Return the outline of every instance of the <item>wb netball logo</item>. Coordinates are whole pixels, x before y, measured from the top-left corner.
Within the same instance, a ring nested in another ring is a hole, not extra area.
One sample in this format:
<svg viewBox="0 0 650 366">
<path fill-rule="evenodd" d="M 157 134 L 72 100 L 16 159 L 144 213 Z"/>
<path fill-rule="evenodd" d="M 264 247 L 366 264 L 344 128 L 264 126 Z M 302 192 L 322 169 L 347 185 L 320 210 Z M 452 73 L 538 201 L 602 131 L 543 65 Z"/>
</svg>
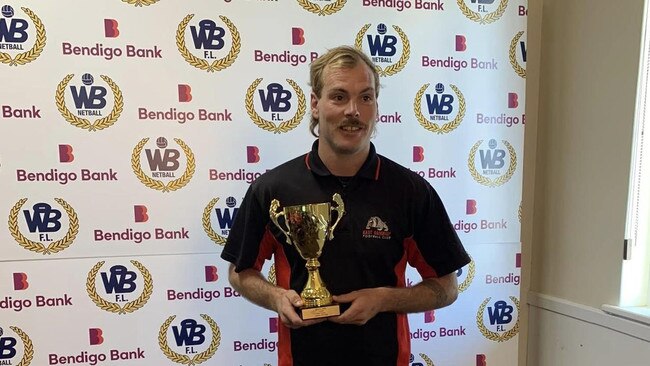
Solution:
<svg viewBox="0 0 650 366">
<path fill-rule="evenodd" d="M 212 318 L 205 314 L 200 314 L 201 319 L 198 320 L 190 318 L 175 322 L 176 315 L 170 316 L 162 325 L 159 330 L 158 339 L 159 346 L 164 355 L 173 362 L 185 365 L 196 365 L 206 361 L 213 357 L 219 347 L 221 340 L 221 335 L 220 330 L 217 324 Z M 172 332 L 169 331 L 171 327 Z"/>
<path fill-rule="evenodd" d="M 447 92 L 443 83 L 437 83 L 432 91 L 427 94 L 430 84 L 426 83 L 418 90 L 413 103 L 414 113 L 421 126 L 427 130 L 439 134 L 443 134 L 451 132 L 458 127 L 464 118 L 466 110 L 466 104 L 464 96 L 460 89 L 453 84 L 449 84 L 452 93 Z M 423 107 L 423 96 L 425 103 Z M 422 112 L 424 108 L 426 115 Z"/>
<path fill-rule="evenodd" d="M 89 272 L 87 278 L 86 287 L 87 293 L 91 300 L 101 309 L 108 312 L 119 314 L 131 313 L 143 307 L 149 299 L 153 291 L 153 281 L 150 273 L 145 266 L 135 260 L 131 260 L 129 267 L 122 265 L 114 265 L 103 271 L 101 271 L 106 261 L 99 261 Z M 100 280 L 97 282 L 98 274 Z"/>
<path fill-rule="evenodd" d="M 9 5 L 5 5 L 0 8 L 0 63 L 7 64 L 11 66 L 23 65 L 33 61 L 39 57 L 46 44 L 46 34 L 44 26 L 40 19 L 34 12 L 27 8 L 23 7 L 21 9 L 27 16 L 29 20 L 17 16 L 13 7 Z M 29 42 L 33 45 L 27 50 Z M 30 20 L 34 28 L 32 29 L 29 22 Z M 2 51 L 7 49 L 9 52 Z"/>
<path fill-rule="evenodd" d="M 255 125 L 264 130 L 277 134 L 287 132 L 295 128 L 301 123 L 306 111 L 306 100 L 303 92 L 296 82 L 290 79 L 286 79 L 289 88 L 285 85 L 273 82 L 265 85 L 261 84 L 264 78 L 257 78 L 249 87 L 246 94 L 245 105 L 248 114 Z M 261 111 L 256 110 L 256 104 L 261 107 Z"/>
<path fill-rule="evenodd" d="M 173 140 L 180 149 L 170 146 L 169 141 L 164 137 L 158 137 L 155 141 L 155 147 L 149 144 L 149 138 L 142 139 L 136 146 L 133 151 L 131 159 L 132 169 L 138 179 L 146 186 L 152 189 L 164 192 L 174 191 L 183 188 L 191 179 L 195 171 L 196 166 L 193 152 L 182 139 L 174 138 Z M 142 155 L 145 155 L 147 165 L 146 167 L 150 174 L 146 174 L 141 163 L 142 159 Z M 183 163 L 186 166 L 182 168 Z"/>
<path fill-rule="evenodd" d="M 101 80 L 103 80 L 104 85 L 98 84 L 92 74 L 86 73 L 81 76 L 81 85 L 77 84 L 69 85 L 75 74 L 68 74 L 59 84 L 56 89 L 55 100 L 57 108 L 65 120 L 74 126 L 80 128 L 90 131 L 95 131 L 102 130 L 111 126 L 119 119 L 123 109 L 123 100 L 121 91 L 117 84 L 109 77 L 105 75 L 100 75 Z M 113 107 L 108 109 L 108 105 L 112 98 Z M 72 101 L 73 111 L 68 107 Z M 112 96 L 107 95 L 110 89 Z"/>
<path fill-rule="evenodd" d="M 358 33 L 355 39 L 355 46 L 359 51 L 363 51 L 367 50 L 380 76 L 391 76 L 401 71 L 407 63 L 410 56 L 410 44 L 408 38 L 399 26 L 393 25 L 391 30 L 385 24 L 381 23 L 376 26 L 376 33 L 368 32 L 372 24 L 365 24 Z"/>
<path fill-rule="evenodd" d="M 507 8 L 508 0 L 500 0 L 497 4 L 495 0 L 472 0 L 468 6 L 467 0 L 457 0 L 457 3 L 461 11 L 467 18 L 480 24 L 489 24 L 495 22 L 501 18 Z"/>
<path fill-rule="evenodd" d="M 519 302 L 516 297 L 510 296 L 508 300 L 499 300 L 492 303 L 490 297 L 486 298 L 479 307 L 476 317 L 478 327 L 481 332 L 487 339 L 498 342 L 503 342 L 509 340 L 517 334 L 519 329 Z"/>
<path fill-rule="evenodd" d="M 330 2 L 322 7 L 316 3 L 318 1 L 310 0 L 297 0 L 298 4 L 304 9 L 312 13 L 316 14 L 320 16 L 324 16 L 333 14 L 339 11 L 343 8 L 347 1 L 348 0 L 331 0 L 319 1 L 322 2 Z"/>
<path fill-rule="evenodd" d="M 468 161 L 468 168 L 474 180 L 483 185 L 490 187 L 496 187 L 504 184 L 510 180 L 516 169 L 517 165 L 515 148 L 507 141 L 503 139 L 500 143 L 495 139 L 490 139 L 485 147 L 484 140 L 480 140 L 474 144 L 470 151 Z"/>
<path fill-rule="evenodd" d="M 220 71 L 232 65 L 235 61 L 240 51 L 241 45 L 240 36 L 238 31 L 234 24 L 225 16 L 218 16 L 225 28 L 221 26 L 212 19 L 205 19 L 201 20 L 197 23 L 190 25 L 190 23 L 195 14 L 188 14 L 181 22 L 178 27 L 176 35 L 176 44 L 180 53 L 189 64 L 195 67 L 208 72 Z M 186 41 L 186 31 L 188 24 L 190 29 L 192 52 L 188 49 Z M 227 36 L 226 28 L 230 35 Z"/>
<path fill-rule="evenodd" d="M 227 242 L 224 236 L 228 235 L 235 216 L 238 210 L 237 201 L 234 197 L 231 196 L 226 198 L 225 203 L 226 207 L 215 207 L 220 198 L 218 197 L 213 198 L 206 206 L 204 210 L 202 222 L 204 230 L 210 239 L 217 244 L 223 246 Z M 213 207 L 214 208 L 214 212 L 219 228 L 220 235 L 213 227 L 212 220 Z"/>
<path fill-rule="evenodd" d="M 525 68 L 526 60 L 526 53 L 527 51 L 525 39 L 521 39 L 525 31 L 520 31 L 515 35 L 511 41 L 509 49 L 509 59 L 512 67 L 517 74 L 521 77 L 525 79 L 526 77 L 526 72 Z"/>
<path fill-rule="evenodd" d="M 45 255 L 55 254 L 66 249 L 74 242 L 79 230 L 79 224 L 77 216 L 73 208 L 64 200 L 60 198 L 55 198 L 56 203 L 63 209 L 63 211 L 46 202 L 39 202 L 32 205 L 31 209 L 20 210 L 28 199 L 22 197 L 13 207 L 10 212 L 8 221 L 9 231 L 20 246 L 28 250 Z M 19 217 L 24 218 L 23 225 L 19 224 Z M 68 227 L 63 235 L 64 225 Z M 63 212 L 67 214 L 63 218 Z"/>
<path fill-rule="evenodd" d="M 19 328 L 15 326 L 11 326 L 7 328 L 12 332 L 6 331 L 0 326 L 0 365 L 12 365 L 16 364 L 20 366 L 29 366 L 34 356 L 34 349 L 31 340 L 27 334 Z M 22 343 L 22 353 L 18 343 L 19 339 Z"/>
</svg>

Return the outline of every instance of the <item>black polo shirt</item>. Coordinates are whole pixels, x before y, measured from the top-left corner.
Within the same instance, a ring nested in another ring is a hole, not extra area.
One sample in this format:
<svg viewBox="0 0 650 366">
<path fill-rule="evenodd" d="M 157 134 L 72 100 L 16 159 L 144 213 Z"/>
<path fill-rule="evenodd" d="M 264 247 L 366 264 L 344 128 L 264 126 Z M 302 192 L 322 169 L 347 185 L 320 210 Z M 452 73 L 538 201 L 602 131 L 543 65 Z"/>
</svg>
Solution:
<svg viewBox="0 0 650 366">
<path fill-rule="evenodd" d="M 305 262 L 294 248 L 287 244 L 284 234 L 270 221 L 269 208 L 272 199 L 278 199 L 281 207 L 313 203 L 331 202 L 334 192 L 341 195 L 346 211 L 334 232 L 334 239 L 326 242 L 320 259 L 320 274 L 331 294 L 338 295 L 365 288 L 380 287 L 406 287 L 405 270 L 407 263 L 418 270 L 423 278 L 440 277 L 455 271 L 469 263 L 470 259 L 455 232 L 439 196 L 426 180 L 408 169 L 376 153 L 372 143 L 369 155 L 358 173 L 344 186 L 339 179 L 331 174 L 317 155 L 318 144 L 316 140 L 311 152 L 287 162 L 264 174 L 251 184 L 237 213 L 221 257 L 235 265 L 238 272 L 249 268 L 261 270 L 263 263 L 274 255 L 277 285 L 300 293 L 308 280 Z M 279 332 L 279 366 L 373 365 L 380 366 L 408 365 L 410 353 L 410 338 L 406 314 L 380 313 L 362 326 L 338 324 L 326 321 L 312 326 L 291 330 L 281 325 Z"/>
</svg>

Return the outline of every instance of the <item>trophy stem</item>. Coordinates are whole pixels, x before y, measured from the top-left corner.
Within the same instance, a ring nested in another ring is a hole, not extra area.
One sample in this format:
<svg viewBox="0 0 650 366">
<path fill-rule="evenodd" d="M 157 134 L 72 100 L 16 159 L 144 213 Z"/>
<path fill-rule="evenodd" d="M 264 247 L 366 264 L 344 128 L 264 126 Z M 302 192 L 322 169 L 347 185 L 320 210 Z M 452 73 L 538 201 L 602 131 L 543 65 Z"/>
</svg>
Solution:
<svg viewBox="0 0 650 366">
<path fill-rule="evenodd" d="M 318 269 L 320 265 L 319 261 L 315 258 L 309 258 L 306 263 L 306 267 L 308 270 L 308 280 L 304 289 L 301 293 L 305 308 L 318 307 L 332 304 L 332 298 L 330 293 L 325 286 L 320 276 Z"/>
</svg>

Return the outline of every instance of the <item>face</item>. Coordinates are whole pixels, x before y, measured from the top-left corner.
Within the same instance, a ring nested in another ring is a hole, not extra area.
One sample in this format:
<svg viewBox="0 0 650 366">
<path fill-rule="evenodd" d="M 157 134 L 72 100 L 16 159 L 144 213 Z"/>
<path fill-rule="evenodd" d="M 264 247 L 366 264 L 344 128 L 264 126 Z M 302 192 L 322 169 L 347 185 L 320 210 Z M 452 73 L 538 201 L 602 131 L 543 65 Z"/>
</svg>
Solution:
<svg viewBox="0 0 650 366">
<path fill-rule="evenodd" d="M 367 154 L 370 144 L 370 139 L 375 126 L 378 108 L 375 88 L 374 77 L 368 66 L 363 63 L 360 63 L 353 68 L 332 68 L 328 65 L 323 74 L 323 87 L 320 98 L 312 92 L 311 97 L 311 108 L 312 116 L 318 120 L 319 146 L 327 154 L 341 156 L 359 154 Z"/>
</svg>

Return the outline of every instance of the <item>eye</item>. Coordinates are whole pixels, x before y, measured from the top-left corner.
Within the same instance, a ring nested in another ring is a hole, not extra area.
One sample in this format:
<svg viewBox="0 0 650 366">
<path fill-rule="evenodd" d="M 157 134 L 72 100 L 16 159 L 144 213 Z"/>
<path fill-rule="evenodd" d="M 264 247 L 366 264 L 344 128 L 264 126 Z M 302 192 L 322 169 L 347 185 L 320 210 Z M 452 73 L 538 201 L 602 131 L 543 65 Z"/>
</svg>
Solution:
<svg viewBox="0 0 650 366">
<path fill-rule="evenodd" d="M 332 96 L 332 100 L 337 101 L 337 102 L 344 101 L 345 98 L 343 94 L 335 94 Z"/>
</svg>

